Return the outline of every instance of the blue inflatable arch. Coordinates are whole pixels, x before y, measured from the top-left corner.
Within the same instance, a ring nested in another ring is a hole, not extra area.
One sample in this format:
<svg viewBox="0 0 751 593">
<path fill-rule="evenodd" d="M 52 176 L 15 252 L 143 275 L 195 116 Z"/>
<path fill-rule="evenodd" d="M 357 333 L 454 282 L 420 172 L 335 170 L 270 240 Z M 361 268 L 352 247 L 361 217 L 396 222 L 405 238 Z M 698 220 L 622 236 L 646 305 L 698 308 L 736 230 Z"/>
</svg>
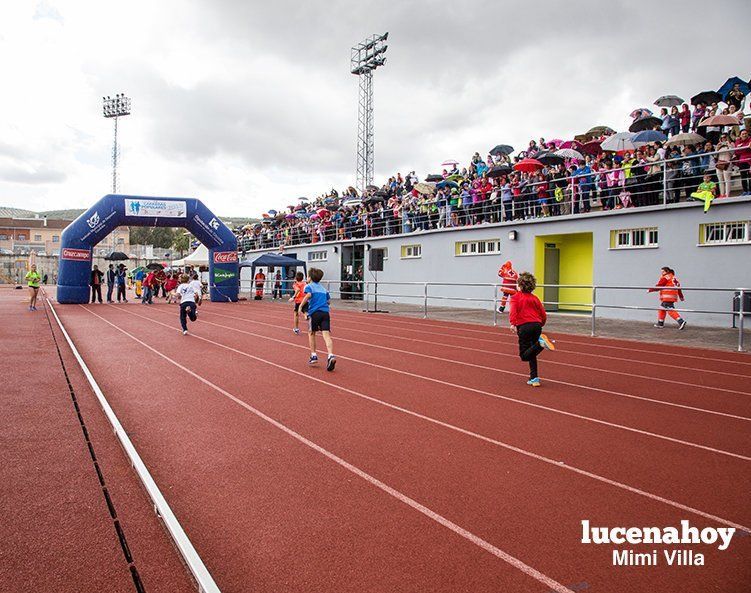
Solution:
<svg viewBox="0 0 751 593">
<path fill-rule="evenodd" d="M 228 227 L 220 220 L 198 199 L 149 197 L 110 194 L 105 196 L 68 226 L 62 233 L 58 276 L 57 301 L 66 304 L 88 304 L 90 290 L 89 285 L 92 262 L 92 249 L 118 226 L 184 227 L 209 249 L 210 299 L 216 302 L 238 301 L 239 275 L 236 237 Z"/>
</svg>

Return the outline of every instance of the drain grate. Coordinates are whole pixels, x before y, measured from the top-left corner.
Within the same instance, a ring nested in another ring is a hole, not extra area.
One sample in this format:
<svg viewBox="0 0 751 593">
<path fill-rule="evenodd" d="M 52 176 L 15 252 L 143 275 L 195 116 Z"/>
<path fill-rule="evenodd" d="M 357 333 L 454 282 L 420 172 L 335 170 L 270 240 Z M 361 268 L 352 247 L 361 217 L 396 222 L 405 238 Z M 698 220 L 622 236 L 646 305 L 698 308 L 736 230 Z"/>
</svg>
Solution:
<svg viewBox="0 0 751 593">
<path fill-rule="evenodd" d="M 126 535 L 117 515 L 116 509 L 112 500 L 102 471 L 95 452 L 93 444 L 90 439 L 88 430 L 80 408 L 76 394 L 69 377 L 49 315 L 49 310 L 45 304 L 45 313 L 64 375 L 67 383 L 71 399 L 97 476 L 103 496 L 105 500 L 117 536 L 137 593 L 147 593 L 142 582 L 128 545 Z"/>
</svg>

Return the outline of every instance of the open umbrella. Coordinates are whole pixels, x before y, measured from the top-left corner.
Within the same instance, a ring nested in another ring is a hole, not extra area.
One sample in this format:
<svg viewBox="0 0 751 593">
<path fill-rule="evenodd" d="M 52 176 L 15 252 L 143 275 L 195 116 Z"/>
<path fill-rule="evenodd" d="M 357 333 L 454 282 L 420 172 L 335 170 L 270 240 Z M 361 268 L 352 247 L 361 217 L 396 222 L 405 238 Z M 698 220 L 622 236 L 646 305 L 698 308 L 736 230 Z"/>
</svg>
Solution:
<svg viewBox="0 0 751 593">
<path fill-rule="evenodd" d="M 555 154 L 565 159 L 569 159 L 584 160 L 584 156 L 579 152 L 571 148 L 563 148 L 555 152 Z"/>
<path fill-rule="evenodd" d="M 447 160 L 442 163 L 441 162 L 441 166 L 448 167 L 452 167 L 459 164 L 459 162 L 455 160 Z"/>
<path fill-rule="evenodd" d="M 386 201 L 386 197 L 381 194 L 377 193 L 363 200 L 364 203 L 382 203 Z"/>
<path fill-rule="evenodd" d="M 629 132 L 638 132 L 646 130 L 654 129 L 656 126 L 660 126 L 662 122 L 659 118 L 651 116 L 647 116 L 636 119 L 629 127 Z"/>
<path fill-rule="evenodd" d="M 568 140 L 564 142 L 559 146 L 559 149 L 569 149 L 578 150 L 581 144 L 579 141 L 575 140 Z"/>
<path fill-rule="evenodd" d="M 285 219 L 289 220 L 297 218 L 297 215 L 293 213 L 290 213 L 285 216 Z"/>
<path fill-rule="evenodd" d="M 381 188 L 373 185 L 369 185 L 365 187 L 366 191 L 376 191 Z"/>
<path fill-rule="evenodd" d="M 431 174 L 426 177 L 425 181 L 430 182 L 438 182 L 443 180 L 443 176 L 435 174 Z"/>
<path fill-rule="evenodd" d="M 146 266 L 146 269 L 155 271 L 164 269 L 163 265 L 157 262 L 152 262 Z"/>
<path fill-rule="evenodd" d="M 680 105 L 685 102 L 683 99 L 675 95 L 666 95 L 662 96 L 655 100 L 654 105 L 661 107 L 671 107 Z"/>
<path fill-rule="evenodd" d="M 698 103 L 709 104 L 716 102 L 719 102 L 723 100 L 723 96 L 719 93 L 715 91 L 703 91 L 691 98 L 691 105 L 697 105 Z"/>
<path fill-rule="evenodd" d="M 672 137 L 666 142 L 666 146 L 682 146 L 693 145 L 705 142 L 706 139 L 702 136 L 698 134 L 694 133 L 682 133 Z"/>
<path fill-rule="evenodd" d="M 444 181 L 439 182 L 436 184 L 436 188 L 441 189 L 448 187 L 454 189 L 454 188 L 458 189 L 459 188 L 459 184 L 453 181 L 448 180 L 444 180 Z"/>
<path fill-rule="evenodd" d="M 535 159 L 531 158 L 525 158 L 514 164 L 513 168 L 518 171 L 529 172 L 533 172 L 541 169 L 545 166 L 541 162 Z"/>
<path fill-rule="evenodd" d="M 615 130 L 607 126 L 595 126 L 586 132 L 586 135 L 590 137 L 595 137 L 603 135 L 607 135 L 614 134 Z"/>
<path fill-rule="evenodd" d="M 426 195 L 430 195 L 434 193 L 434 187 L 427 183 L 421 182 L 414 185 L 414 190 L 421 194 Z"/>
<path fill-rule="evenodd" d="M 735 84 L 738 84 L 741 91 L 745 95 L 749 94 L 751 90 L 748 83 L 736 76 L 729 78 L 717 91 L 725 100 Z"/>
<path fill-rule="evenodd" d="M 512 170 L 511 166 L 503 164 L 505 165 L 499 165 L 492 168 L 487 174 L 488 178 L 502 177 L 500 176 L 508 175 Z"/>
<path fill-rule="evenodd" d="M 562 164 L 565 159 L 558 155 L 553 152 L 549 152 L 538 153 L 534 158 L 545 165 L 555 165 Z"/>
<path fill-rule="evenodd" d="M 514 152 L 513 147 L 509 145 L 499 144 L 490 150 L 490 154 L 494 156 L 498 156 L 502 154 L 508 155 Z"/>
<path fill-rule="evenodd" d="M 629 132 L 620 132 L 607 138 L 601 145 L 602 151 L 619 152 L 629 150 L 634 150 L 636 147 L 632 140 L 633 134 Z"/>
<path fill-rule="evenodd" d="M 638 108 L 632 111 L 629 115 L 635 119 L 639 119 L 645 117 L 652 116 L 653 112 L 650 109 L 642 107 L 643 108 Z"/>
<path fill-rule="evenodd" d="M 602 140 L 597 139 L 584 143 L 579 149 L 583 154 L 596 155 L 602 152 L 601 143 L 602 145 Z"/>
<path fill-rule="evenodd" d="M 728 115 L 716 115 L 711 117 L 703 119 L 698 125 L 699 127 L 712 126 L 734 126 L 740 124 L 740 120 L 734 116 Z"/>
<path fill-rule="evenodd" d="M 637 147 L 656 142 L 663 142 L 668 138 L 665 134 L 659 131 L 653 130 L 647 130 L 636 133 L 631 140 Z"/>
<path fill-rule="evenodd" d="M 343 205 L 349 207 L 360 206 L 358 205 L 362 204 L 362 200 L 358 198 L 349 198 L 343 202 Z"/>
<path fill-rule="evenodd" d="M 129 256 L 122 252 L 117 251 L 113 251 L 104 258 L 105 260 L 112 261 L 122 261 L 129 260 Z"/>
<path fill-rule="evenodd" d="M 558 148 L 562 145 L 564 141 L 561 139 L 553 139 L 546 141 L 546 143 L 549 147 L 551 145 L 557 148 Z"/>
</svg>

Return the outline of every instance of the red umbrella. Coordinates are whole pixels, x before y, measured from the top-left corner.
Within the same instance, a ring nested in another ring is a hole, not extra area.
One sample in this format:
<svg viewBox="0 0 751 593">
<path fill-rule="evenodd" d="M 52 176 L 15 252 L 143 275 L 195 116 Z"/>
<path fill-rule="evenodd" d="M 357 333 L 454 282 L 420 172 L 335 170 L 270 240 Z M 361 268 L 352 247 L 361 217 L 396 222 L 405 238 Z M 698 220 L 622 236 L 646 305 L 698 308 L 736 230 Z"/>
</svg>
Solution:
<svg viewBox="0 0 751 593">
<path fill-rule="evenodd" d="M 514 170 L 526 172 L 533 172 L 544 168 L 544 164 L 535 159 L 529 158 L 525 158 L 513 165 Z"/>
<path fill-rule="evenodd" d="M 574 140 L 569 140 L 564 142 L 557 148 L 561 149 L 565 149 L 568 148 L 576 150 L 578 150 L 581 145 L 578 141 Z"/>
<path fill-rule="evenodd" d="M 596 155 L 602 152 L 601 146 L 602 140 L 592 140 L 580 146 L 579 151 L 585 154 Z"/>
</svg>

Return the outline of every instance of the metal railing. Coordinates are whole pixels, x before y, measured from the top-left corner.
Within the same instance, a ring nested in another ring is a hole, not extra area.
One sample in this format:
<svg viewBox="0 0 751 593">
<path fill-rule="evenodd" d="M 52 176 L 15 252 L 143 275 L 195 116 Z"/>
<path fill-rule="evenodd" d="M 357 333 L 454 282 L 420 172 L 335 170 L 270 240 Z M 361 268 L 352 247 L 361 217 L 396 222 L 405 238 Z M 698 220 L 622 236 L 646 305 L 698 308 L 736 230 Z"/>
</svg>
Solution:
<svg viewBox="0 0 751 593">
<path fill-rule="evenodd" d="M 268 227 L 256 235 L 239 237 L 241 251 L 246 251 L 342 240 L 362 239 L 411 233 L 420 230 L 450 229 L 476 225 L 486 222 L 495 223 L 551 217 L 589 212 L 593 206 L 604 210 L 623 211 L 646 206 L 663 206 L 691 200 L 690 194 L 696 191 L 706 172 L 718 185 L 718 194 L 747 193 L 751 190 L 748 170 L 739 168 L 734 164 L 723 171 L 716 168 L 717 161 L 734 157 L 732 148 L 666 159 L 642 160 L 622 167 L 592 171 L 588 174 L 562 175 L 549 174 L 545 181 L 537 181 L 512 170 L 508 177 L 515 175 L 523 180 L 519 195 L 512 195 L 499 184 L 482 193 L 482 200 L 452 205 L 452 196 L 441 192 L 429 199 L 419 199 L 406 194 L 399 198 L 399 217 L 384 202 L 356 208 L 344 217 L 325 224 L 300 219 L 292 224 L 282 223 L 280 228 Z"/>
<path fill-rule="evenodd" d="M 422 308 L 423 318 L 429 318 L 430 302 L 486 303 L 492 307 L 494 327 L 498 325 L 498 306 L 501 301 L 502 284 L 494 283 L 420 282 L 400 282 L 369 280 L 324 280 L 323 283 L 331 293 L 345 299 L 364 300 L 364 311 L 378 310 L 378 299 L 414 299 Z M 550 307 L 565 307 L 567 311 L 576 311 L 589 314 L 591 322 L 591 336 L 597 336 L 597 312 L 607 309 L 634 311 L 658 311 L 661 307 L 653 305 L 638 305 L 603 302 L 602 296 L 604 291 L 638 291 L 642 293 L 650 290 L 657 292 L 667 288 L 654 286 L 580 285 L 556 284 L 538 284 L 536 288 L 578 291 L 586 291 L 591 297 L 591 302 L 573 302 L 569 300 L 552 300 L 542 299 L 543 304 Z M 751 307 L 746 302 L 751 294 L 751 287 L 739 288 L 711 287 L 681 287 L 680 290 L 685 292 L 730 293 L 732 306 L 728 309 L 702 309 L 674 308 L 675 312 L 708 315 L 730 316 L 738 333 L 737 348 L 739 352 L 745 352 L 744 343 L 745 317 L 751 316 Z M 431 289 L 436 287 L 487 289 L 487 296 L 466 296 L 431 294 Z M 241 291 L 255 290 L 252 281 L 242 281 Z M 267 279 L 264 289 L 265 294 L 271 293 L 274 281 Z M 283 283 L 282 290 L 288 290 L 282 297 L 287 298 L 292 295 Z M 383 292 L 383 286 L 397 288 Z M 413 290 L 400 291 L 399 287 L 409 287 Z"/>
</svg>

